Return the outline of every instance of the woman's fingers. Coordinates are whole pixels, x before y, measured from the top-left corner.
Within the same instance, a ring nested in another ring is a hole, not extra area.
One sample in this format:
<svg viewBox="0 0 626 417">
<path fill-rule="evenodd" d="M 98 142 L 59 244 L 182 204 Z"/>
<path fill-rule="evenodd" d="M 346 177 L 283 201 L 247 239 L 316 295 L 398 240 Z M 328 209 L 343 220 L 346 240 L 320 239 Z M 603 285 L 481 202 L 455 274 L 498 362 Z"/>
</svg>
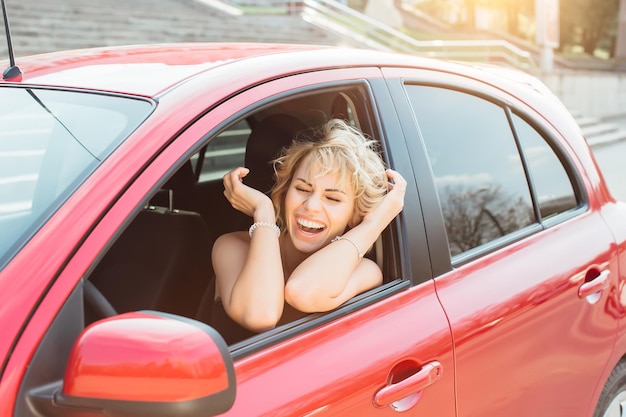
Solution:
<svg viewBox="0 0 626 417">
<path fill-rule="evenodd" d="M 407 183 L 405 179 L 398 172 L 391 169 L 387 169 L 386 171 L 388 179 L 390 180 L 389 185 L 390 183 L 389 190 L 396 190 L 401 192 L 405 192 Z"/>
<path fill-rule="evenodd" d="M 249 173 L 249 169 L 242 167 L 237 167 L 224 175 L 223 180 L 225 188 L 229 187 L 232 188 L 237 185 L 242 183 L 242 179 Z"/>
<path fill-rule="evenodd" d="M 387 173 L 388 179 L 390 180 L 389 185 L 389 191 L 385 199 L 387 201 L 389 210 L 395 215 L 401 211 L 403 207 L 404 203 L 404 198 L 406 190 L 407 184 L 406 180 L 396 171 L 389 169 L 388 168 Z"/>
<path fill-rule="evenodd" d="M 224 190 L 224 194 L 233 208 L 249 216 L 253 216 L 258 206 L 263 203 L 266 198 L 269 202 L 269 197 L 257 190 L 244 184 L 241 180 L 249 173 L 249 169 L 241 167 L 237 167 L 223 176 Z"/>
</svg>

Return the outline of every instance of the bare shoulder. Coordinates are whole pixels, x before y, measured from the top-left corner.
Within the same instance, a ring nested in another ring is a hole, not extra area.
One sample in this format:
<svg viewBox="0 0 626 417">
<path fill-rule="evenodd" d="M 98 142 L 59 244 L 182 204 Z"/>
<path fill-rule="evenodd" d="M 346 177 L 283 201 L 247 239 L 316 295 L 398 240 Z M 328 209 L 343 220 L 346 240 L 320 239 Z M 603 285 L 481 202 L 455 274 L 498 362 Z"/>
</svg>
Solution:
<svg viewBox="0 0 626 417">
<path fill-rule="evenodd" d="M 213 253 L 220 252 L 224 250 L 231 250 L 235 248 L 245 248 L 249 247 L 250 241 L 248 234 L 244 231 L 233 232 L 224 234 L 218 237 L 215 242 L 213 248 Z"/>
<path fill-rule="evenodd" d="M 250 244 L 250 240 L 247 232 L 233 232 L 222 235 L 216 239 L 212 249 L 212 262 L 214 268 L 219 275 L 220 266 L 225 265 L 243 263 L 249 250 Z"/>
</svg>

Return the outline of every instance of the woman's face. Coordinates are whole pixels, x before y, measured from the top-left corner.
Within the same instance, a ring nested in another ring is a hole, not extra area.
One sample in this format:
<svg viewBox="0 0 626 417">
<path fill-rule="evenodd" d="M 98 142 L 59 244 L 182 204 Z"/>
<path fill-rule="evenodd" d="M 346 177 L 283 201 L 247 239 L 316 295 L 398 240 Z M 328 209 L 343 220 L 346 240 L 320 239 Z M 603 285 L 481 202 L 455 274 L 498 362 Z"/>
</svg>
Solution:
<svg viewBox="0 0 626 417">
<path fill-rule="evenodd" d="M 319 177 L 320 170 L 319 166 L 314 165 L 308 170 L 308 161 L 304 160 L 297 168 L 287 191 L 284 204 L 286 228 L 294 247 L 302 253 L 312 253 L 327 245 L 335 236 L 343 234 L 350 221 L 354 218 L 355 198 L 349 181 L 341 179 L 335 171 Z"/>
</svg>

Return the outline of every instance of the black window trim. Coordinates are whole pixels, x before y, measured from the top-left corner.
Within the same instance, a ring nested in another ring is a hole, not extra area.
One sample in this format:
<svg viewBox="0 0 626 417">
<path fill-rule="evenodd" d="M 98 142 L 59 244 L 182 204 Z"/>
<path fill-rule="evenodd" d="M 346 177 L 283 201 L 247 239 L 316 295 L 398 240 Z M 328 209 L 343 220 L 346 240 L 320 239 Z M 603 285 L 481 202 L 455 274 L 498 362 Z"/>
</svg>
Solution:
<svg viewBox="0 0 626 417">
<path fill-rule="evenodd" d="M 445 237 L 450 268 L 446 270 L 432 271 L 435 277 L 441 275 L 472 261 L 510 245 L 522 239 L 557 225 L 588 211 L 587 193 L 578 173 L 571 159 L 554 133 L 550 133 L 550 129 L 544 126 L 539 126 L 535 120 L 545 121 L 542 116 L 512 104 L 511 100 L 494 96 L 485 91 L 494 87 L 485 83 L 485 90 L 478 88 L 471 88 L 460 83 L 425 80 L 421 81 L 415 77 L 404 77 L 387 80 L 391 83 L 398 81 L 403 92 L 406 104 L 410 109 L 410 103 L 406 86 L 421 86 L 442 88 L 472 95 L 488 101 L 500 107 L 504 111 L 522 161 L 524 172 L 533 204 L 533 210 L 536 214 L 536 222 L 519 230 L 457 255 L 452 256 L 449 252 L 449 247 L 441 205 L 438 195 L 435 189 L 436 203 L 439 207 L 439 215 L 444 226 L 441 232 Z M 515 114 L 526 122 L 538 132 L 554 152 L 564 168 L 573 187 L 575 195 L 578 201 L 578 206 L 572 209 L 543 220 L 538 214 L 539 207 L 536 198 L 536 192 L 529 173 L 525 155 L 522 151 L 517 132 L 514 127 L 511 114 Z M 419 132 L 419 140 L 425 153 L 425 146 L 417 120 L 414 116 L 412 120 Z M 426 158 L 431 174 L 429 180 L 433 181 L 429 158 L 426 154 Z M 484 84 L 481 80 L 471 80 L 477 83 Z M 437 264 L 436 260 L 431 260 L 433 267 Z M 433 238 L 431 234 L 429 241 Z"/>
<path fill-rule="evenodd" d="M 519 147 L 521 156 L 526 162 L 526 155 L 521 146 L 518 133 L 513 122 L 513 114 L 520 118 L 529 125 L 543 138 L 547 145 L 551 148 L 563 167 L 572 185 L 573 191 L 577 200 L 577 207 L 557 215 L 544 219 L 538 216 L 542 224 L 554 224 L 554 218 L 570 217 L 566 215 L 571 211 L 577 212 L 580 208 L 588 209 L 588 195 L 578 172 L 574 167 L 574 164 L 567 152 L 563 148 L 561 141 L 555 138 L 555 134 L 551 133 L 544 127 L 539 125 L 536 121 L 537 117 L 532 117 L 522 110 L 507 105 L 507 114 L 514 135 Z M 526 172 L 530 182 L 529 169 Z M 533 186 L 533 198 L 535 195 L 534 184 Z M 537 204 L 537 209 L 539 209 L 538 201 Z M 560 224 L 560 221 L 555 222 Z"/>
</svg>

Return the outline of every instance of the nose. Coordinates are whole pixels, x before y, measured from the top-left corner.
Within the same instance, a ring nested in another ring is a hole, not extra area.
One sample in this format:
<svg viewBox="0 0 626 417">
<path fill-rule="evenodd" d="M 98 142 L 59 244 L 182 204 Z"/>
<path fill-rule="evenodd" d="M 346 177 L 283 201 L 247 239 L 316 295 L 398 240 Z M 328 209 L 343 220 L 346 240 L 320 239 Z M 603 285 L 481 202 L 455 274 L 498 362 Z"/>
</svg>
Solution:
<svg viewBox="0 0 626 417">
<path fill-rule="evenodd" d="M 311 192 L 307 197 L 307 198 L 304 203 L 305 208 L 310 211 L 319 211 L 321 207 L 321 197 L 314 192 Z"/>
</svg>

